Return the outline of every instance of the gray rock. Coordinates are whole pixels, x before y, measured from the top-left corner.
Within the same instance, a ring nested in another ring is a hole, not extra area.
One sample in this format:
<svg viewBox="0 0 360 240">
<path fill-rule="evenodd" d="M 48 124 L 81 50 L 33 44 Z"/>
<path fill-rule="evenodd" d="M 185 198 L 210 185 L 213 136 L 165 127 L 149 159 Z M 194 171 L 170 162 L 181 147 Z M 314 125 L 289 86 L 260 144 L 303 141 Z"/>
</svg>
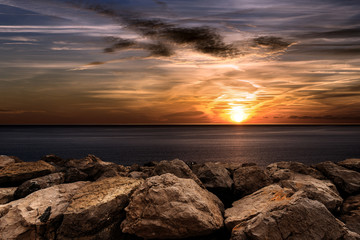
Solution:
<svg viewBox="0 0 360 240">
<path fill-rule="evenodd" d="M 37 191 L 24 198 L 14 201 L 4 205 L 0 205 L 0 227 L 1 239 L 33 240 L 54 239 L 56 229 L 61 219 L 62 214 L 64 213 L 69 204 L 70 200 L 77 190 L 86 184 L 86 182 L 79 182 L 75 183 L 58 185 Z M 39 217 L 44 215 L 49 207 L 51 208 L 50 215 L 42 219 L 45 221 L 40 221 Z"/>
<path fill-rule="evenodd" d="M 293 162 L 289 161 L 291 162 L 279 162 L 273 163 L 269 165 L 266 167 L 266 171 L 269 176 L 274 182 L 278 182 L 278 181 L 290 179 L 293 175 L 295 173 L 297 173 L 305 175 L 309 175 L 317 179 L 324 180 L 326 179 L 323 174 L 314 168 L 298 162 Z"/>
<path fill-rule="evenodd" d="M 14 198 L 14 196 L 13 196 L 17 188 L 15 187 L 11 187 L 7 188 L 0 188 L 0 204 L 5 204 L 12 201 Z"/>
<path fill-rule="evenodd" d="M 33 192 L 56 185 L 64 183 L 64 173 L 54 173 L 48 175 L 37 178 L 32 179 L 25 182 L 20 185 L 16 190 L 14 194 L 14 198 L 17 199 L 22 198 L 32 193 Z"/>
<path fill-rule="evenodd" d="M 271 184 L 271 181 L 267 174 L 262 169 L 257 166 L 248 166 L 244 167 L 241 167 L 235 170 L 234 175 L 233 173 L 234 187 L 234 194 L 240 197 L 245 196 L 254 192 L 261 188 Z"/>
<path fill-rule="evenodd" d="M 187 179 L 179 178 L 172 174 L 167 173 L 160 176 L 151 177 L 145 180 L 144 184 L 137 189 L 132 196 L 129 204 L 126 208 L 126 218 L 121 225 L 123 232 L 133 234 L 146 239 L 159 239 L 182 238 L 207 235 L 223 227 L 223 223 L 222 210 L 223 206 L 220 200 L 213 194 L 202 188 L 191 179 Z"/>
<path fill-rule="evenodd" d="M 311 199 L 316 200 L 322 203 L 326 206 L 328 210 L 335 212 L 335 211 L 339 210 L 343 200 L 340 196 L 334 184 L 327 180 L 321 180 L 314 178 L 309 175 L 295 174 L 291 180 L 284 180 L 279 183 L 283 187 L 290 188 L 296 191 L 303 191 L 305 196 Z"/>
<path fill-rule="evenodd" d="M 101 180 L 87 184 L 75 193 L 68 207 L 64 213 L 64 219 L 58 231 L 58 240 L 62 239 L 87 238 L 97 234 L 105 229 L 110 225 L 120 220 L 123 210 L 128 203 L 129 197 L 132 193 L 142 182 L 142 180 L 120 177 L 115 177 L 111 178 L 105 178 Z"/>
<path fill-rule="evenodd" d="M 192 179 L 201 186 L 203 187 L 202 183 L 198 178 L 192 171 L 186 163 L 181 160 L 177 159 L 175 159 L 170 161 L 164 160 L 159 162 L 155 167 L 153 171 L 153 176 L 160 175 L 167 173 L 171 173 L 180 178 L 185 178 Z"/>
<path fill-rule="evenodd" d="M 350 158 L 352 159 L 347 159 L 343 161 L 338 162 L 337 164 L 348 169 L 353 170 L 359 172 L 360 172 L 360 158 Z"/>
<path fill-rule="evenodd" d="M 55 167 L 43 161 L 39 161 L 35 162 L 28 162 L 12 163 L 7 165 L 3 168 L 0 169 L 0 186 L 17 186 L 26 181 L 30 179 L 47 175 L 55 171 Z"/>
<path fill-rule="evenodd" d="M 346 199 L 343 204 L 341 212 L 340 220 L 342 220 L 350 230 L 356 232 L 360 235 L 360 195 L 355 195 L 357 196 L 351 196 Z"/>
<path fill-rule="evenodd" d="M 345 195 L 350 195 L 358 193 L 360 190 L 360 173 L 355 171 L 350 170 L 340 166 L 332 162 L 323 162 L 316 165 L 316 168 L 320 171 L 329 179 L 334 183 L 339 191 Z"/>
</svg>

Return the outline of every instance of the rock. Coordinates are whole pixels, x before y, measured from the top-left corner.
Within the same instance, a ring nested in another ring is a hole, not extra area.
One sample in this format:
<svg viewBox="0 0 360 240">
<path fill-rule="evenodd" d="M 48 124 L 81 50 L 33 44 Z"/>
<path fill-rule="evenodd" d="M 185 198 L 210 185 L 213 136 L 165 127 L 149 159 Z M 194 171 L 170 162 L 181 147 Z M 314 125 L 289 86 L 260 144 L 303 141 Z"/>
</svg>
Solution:
<svg viewBox="0 0 360 240">
<path fill-rule="evenodd" d="M 87 174 L 81 171 L 76 168 L 68 168 L 65 172 L 64 179 L 65 177 L 65 182 L 68 183 L 79 181 L 85 181 L 90 177 Z"/>
<path fill-rule="evenodd" d="M 140 180 L 122 177 L 114 177 L 112 178 L 105 178 L 101 180 L 87 184 L 80 189 L 73 197 L 69 205 L 64 214 L 63 221 L 58 231 L 58 239 L 72 239 L 82 237 L 87 237 L 95 235 L 116 221 L 121 219 L 121 214 L 128 203 L 131 193 L 144 181 Z"/>
<path fill-rule="evenodd" d="M 15 163 L 15 159 L 11 157 L 4 155 L 0 155 L 0 169 L 4 167 L 9 164 L 14 163 Z"/>
<path fill-rule="evenodd" d="M 14 198 L 17 199 L 22 198 L 32 193 L 33 192 L 56 185 L 64 183 L 64 173 L 55 173 L 48 175 L 37 178 L 32 179 L 25 182 L 20 185 L 16 190 L 14 194 Z"/>
<path fill-rule="evenodd" d="M 355 195 L 357 196 L 351 196 L 347 198 L 344 202 L 342 207 L 341 212 L 340 220 L 342 220 L 350 230 L 356 232 L 360 235 L 360 195 Z"/>
<path fill-rule="evenodd" d="M 235 170 L 234 175 L 233 173 L 234 187 L 234 194 L 240 197 L 245 196 L 254 192 L 261 188 L 271 184 L 271 180 L 263 170 L 257 166 L 247 166 L 245 167 L 241 167 Z"/>
<path fill-rule="evenodd" d="M 13 194 L 14 196 L 15 190 L 18 188 L 14 187 L 11 187 L 7 188 L 0 188 L 0 204 L 5 204 L 12 201 L 14 198 Z"/>
<path fill-rule="evenodd" d="M 0 186 L 16 186 L 30 179 L 46 175 L 51 173 L 55 171 L 55 167 L 43 161 L 39 161 L 35 162 L 30 162 L 12 163 L 5 166 L 4 168 L 0 169 Z"/>
<path fill-rule="evenodd" d="M 302 192 L 294 193 L 292 189 L 283 188 L 274 184 L 263 188 L 254 193 L 239 200 L 233 203 L 233 207 L 225 210 L 225 223 L 228 229 L 232 230 L 232 240 L 263 239 L 279 240 L 286 239 L 292 239 L 303 240 L 312 239 L 316 240 L 327 239 L 346 239 L 345 237 L 352 234 L 332 215 L 322 203 L 304 197 Z"/>
<path fill-rule="evenodd" d="M 147 177 L 143 172 L 135 171 L 131 172 L 130 172 L 128 176 L 131 178 L 140 179 L 146 179 Z"/>
<path fill-rule="evenodd" d="M 157 165 L 159 163 L 155 161 L 150 161 L 143 164 L 144 167 L 153 167 Z"/>
<path fill-rule="evenodd" d="M 58 185 L 37 191 L 22 199 L 16 200 L 4 205 L 0 205 L 0 225 L 1 239 L 33 240 L 38 239 L 55 239 L 55 231 L 61 221 L 61 216 L 65 211 L 69 204 L 70 200 L 76 191 L 86 184 L 86 182 L 78 182 L 76 183 Z M 42 221 L 38 218 L 42 216 Z M 46 210 L 50 208 L 52 210 Z"/>
<path fill-rule="evenodd" d="M 155 167 L 152 176 L 161 175 L 167 173 L 171 173 L 180 178 L 185 178 L 192 179 L 201 186 L 203 187 L 203 184 L 187 165 L 182 161 L 178 159 L 175 159 L 170 161 L 164 160 L 158 163 Z"/>
<path fill-rule="evenodd" d="M 333 211 L 333 212 L 339 210 L 343 200 L 340 196 L 334 184 L 327 180 L 321 180 L 314 178 L 309 175 L 295 174 L 292 180 L 284 180 L 279 183 L 283 187 L 290 188 L 295 191 L 303 191 L 306 197 L 310 199 L 316 200 L 322 203 L 326 206 L 328 210 Z"/>
<path fill-rule="evenodd" d="M 316 165 L 316 168 L 320 171 L 329 179 L 334 183 L 340 192 L 341 193 L 345 195 L 350 195 L 358 193 L 360 190 L 360 173 L 355 171 L 350 170 L 340 166 L 334 163 L 329 161 L 330 162 L 323 162 Z"/>
<path fill-rule="evenodd" d="M 321 172 L 320 172 L 314 168 L 307 166 L 302 163 L 297 162 L 293 162 L 289 161 L 291 162 L 279 162 L 273 163 L 269 165 L 266 167 L 266 171 L 270 178 L 275 182 L 282 180 L 290 179 L 294 173 L 297 173 L 305 175 L 309 175 L 317 179 L 323 180 L 326 179 Z"/>
<path fill-rule="evenodd" d="M 206 188 L 208 190 L 216 195 L 220 198 L 225 205 L 231 204 L 234 200 L 232 192 L 232 187 L 234 182 L 230 176 L 230 173 L 223 165 L 209 162 L 204 164 L 198 164 L 193 166 L 192 169 L 195 174 L 199 178 Z"/>
<path fill-rule="evenodd" d="M 348 169 L 353 170 L 359 172 L 360 172 L 360 158 L 350 158 L 352 159 L 347 159 L 343 161 L 338 162 L 337 164 Z"/>
<path fill-rule="evenodd" d="M 121 226 L 123 232 L 133 234 L 146 239 L 158 239 L 179 238 L 194 237 L 209 234 L 223 227 L 222 210 L 223 206 L 220 200 L 213 194 L 202 188 L 191 179 L 180 178 L 168 173 L 160 176 L 149 177 L 134 193 L 131 198 L 129 205 L 125 208 L 126 212 L 126 217 Z"/>
</svg>

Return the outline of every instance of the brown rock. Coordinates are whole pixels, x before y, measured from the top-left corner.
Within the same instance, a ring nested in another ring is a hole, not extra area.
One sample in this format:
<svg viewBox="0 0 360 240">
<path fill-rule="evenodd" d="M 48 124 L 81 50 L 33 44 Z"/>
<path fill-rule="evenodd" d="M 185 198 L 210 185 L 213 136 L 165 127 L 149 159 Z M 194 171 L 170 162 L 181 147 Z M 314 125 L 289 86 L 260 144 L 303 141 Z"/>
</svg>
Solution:
<svg viewBox="0 0 360 240">
<path fill-rule="evenodd" d="M 334 183 L 339 191 L 345 195 L 349 195 L 358 193 L 360 190 L 360 173 L 355 171 L 350 170 L 340 166 L 334 163 L 329 161 L 330 162 L 323 162 L 316 165 L 316 168 L 320 171 L 329 179 Z"/>
<path fill-rule="evenodd" d="M 234 175 L 233 173 L 234 187 L 234 194 L 240 197 L 245 196 L 254 192 L 261 188 L 271 184 L 271 181 L 267 174 L 262 169 L 257 166 L 248 166 L 244 167 L 241 167 L 235 170 Z"/>
<path fill-rule="evenodd" d="M 53 166 L 43 161 L 38 161 L 36 162 L 30 162 L 12 163 L 6 166 L 0 170 L 0 186 L 16 186 L 30 179 L 46 175 L 51 173 L 56 170 Z"/>
<path fill-rule="evenodd" d="M 290 188 L 295 191 L 303 191 L 305 196 L 310 199 L 316 200 L 322 203 L 331 211 L 335 211 L 339 210 L 343 200 L 340 196 L 334 184 L 327 180 L 321 180 L 314 178 L 309 175 L 295 174 L 291 180 L 284 180 L 279 183 L 283 187 Z"/>
<path fill-rule="evenodd" d="M 78 191 L 73 197 L 69 205 L 64 214 L 63 222 L 58 231 L 58 239 L 71 239 L 83 237 L 92 237 L 105 229 L 110 225 L 121 219 L 121 215 L 128 202 L 128 198 L 132 193 L 143 181 L 139 180 L 122 177 L 115 177 L 111 178 L 105 178 L 101 180 L 87 184 Z"/>
<path fill-rule="evenodd" d="M 209 234 L 221 228 L 223 224 L 222 210 L 223 206 L 220 200 L 213 194 L 202 188 L 191 179 L 187 179 L 179 178 L 172 174 L 167 173 L 160 176 L 151 177 L 145 180 L 144 184 L 135 191 L 126 210 L 126 218 L 121 225 L 123 232 L 133 234 L 143 238 L 150 239 L 184 238 L 205 235 Z"/>
<path fill-rule="evenodd" d="M 14 187 L 11 187 L 7 188 L 0 188 L 0 204 L 5 204 L 13 200 L 14 198 L 13 194 L 14 196 L 15 190 L 18 188 Z"/>
<path fill-rule="evenodd" d="M 350 158 L 352 159 L 347 159 L 343 161 L 338 162 L 337 164 L 348 169 L 353 170 L 359 172 L 360 172 L 360 158 Z"/>
<path fill-rule="evenodd" d="M 64 183 L 64 173 L 55 173 L 48 175 L 37 178 L 32 179 L 25 182 L 20 185 L 16 190 L 14 194 L 14 198 L 17 199 L 22 198 L 32 193 L 33 192 L 56 185 Z"/>
<path fill-rule="evenodd" d="M 290 179 L 294 173 L 297 173 L 305 175 L 309 175 L 313 177 L 314 178 L 322 180 L 326 179 L 321 172 L 320 172 L 314 168 L 307 166 L 302 163 L 297 162 L 293 162 L 289 161 L 291 162 L 279 162 L 273 163 L 267 166 L 266 171 L 267 173 L 274 182 L 279 182 L 277 181 L 283 180 Z"/>
<path fill-rule="evenodd" d="M 4 155 L 0 155 L 0 169 L 4 167 L 9 164 L 14 163 L 15 163 L 15 159 L 9 156 Z"/>
<path fill-rule="evenodd" d="M 65 211 L 74 193 L 80 188 L 86 184 L 85 182 L 77 182 L 77 183 L 57 185 L 49 188 L 43 189 L 33 193 L 22 199 L 16 200 L 4 205 L 0 205 L 0 227 L 1 239 L 33 240 L 54 239 L 55 237 L 55 231 L 58 225 L 61 220 L 61 216 Z M 42 215 L 42 221 L 39 219 Z"/>
<path fill-rule="evenodd" d="M 68 183 L 79 181 L 85 181 L 90 177 L 87 174 L 77 169 L 72 167 L 73 168 L 68 168 L 65 172 L 64 179 L 65 177 L 65 182 Z"/>
<path fill-rule="evenodd" d="M 185 178 L 192 179 L 201 186 L 203 187 L 202 183 L 198 178 L 192 171 L 188 166 L 188 165 L 181 160 L 177 159 L 175 159 L 170 161 L 164 160 L 158 163 L 155 167 L 152 176 L 161 175 L 167 173 L 171 173 L 180 178 Z"/>
<path fill-rule="evenodd" d="M 356 232 L 360 235 L 360 195 L 355 195 L 357 196 L 351 196 L 346 199 L 343 204 L 341 212 L 340 220 L 342 220 L 350 230 Z"/>
</svg>

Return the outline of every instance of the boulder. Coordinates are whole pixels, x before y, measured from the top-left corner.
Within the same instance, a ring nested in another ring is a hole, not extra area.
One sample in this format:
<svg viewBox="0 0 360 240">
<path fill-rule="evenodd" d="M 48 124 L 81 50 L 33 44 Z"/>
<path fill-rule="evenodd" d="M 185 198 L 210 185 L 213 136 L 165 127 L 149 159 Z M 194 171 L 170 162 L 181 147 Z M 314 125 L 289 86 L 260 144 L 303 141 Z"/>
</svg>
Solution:
<svg viewBox="0 0 360 240">
<path fill-rule="evenodd" d="M 181 238 L 192 237 L 210 234 L 215 231 L 223 227 L 223 219 L 222 215 L 223 205 L 219 199 L 214 195 L 201 187 L 191 179 L 186 179 L 177 177 L 172 174 L 168 173 L 160 176 L 149 177 L 134 193 L 131 198 L 129 205 L 125 208 L 126 212 L 126 218 L 121 225 L 123 232 L 133 234 L 146 239 L 158 239 Z"/>
<path fill-rule="evenodd" d="M 208 190 L 218 196 L 222 200 L 225 205 L 231 204 L 233 200 L 232 187 L 234 182 L 230 176 L 230 173 L 223 165 L 215 163 L 210 162 L 203 164 L 197 164 L 192 167 L 192 170 L 201 181 L 206 188 Z"/>
<path fill-rule="evenodd" d="M 339 210 L 343 200 L 340 196 L 334 184 L 327 180 L 321 180 L 314 178 L 309 175 L 295 174 L 291 180 L 284 180 L 279 183 L 283 187 L 290 188 L 295 191 L 303 191 L 306 197 L 310 199 L 316 200 L 324 204 L 327 209 L 333 212 Z"/>
<path fill-rule="evenodd" d="M 30 179 L 43 176 L 51 173 L 55 171 L 55 167 L 43 161 L 38 161 L 36 162 L 28 162 L 12 163 L 5 166 L 4 168 L 0 169 L 0 186 L 17 186 L 26 181 Z"/>
<path fill-rule="evenodd" d="M 201 186 L 203 187 L 202 183 L 198 178 L 192 171 L 186 163 L 181 160 L 177 159 L 175 159 L 170 161 L 164 160 L 159 162 L 155 167 L 152 174 L 153 176 L 160 175 L 167 173 L 171 173 L 180 178 L 185 178 L 192 179 Z"/>
<path fill-rule="evenodd" d="M 55 231 L 61 221 L 61 216 L 65 211 L 69 204 L 70 200 L 76 191 L 86 184 L 86 182 L 78 182 L 76 183 L 58 185 L 37 191 L 22 199 L 16 200 L 4 205 L 0 205 L 0 225 L 1 239 L 31 240 L 44 239 L 55 239 Z"/>
<path fill-rule="evenodd" d="M 15 190 L 18 188 L 14 187 L 11 187 L 7 188 L 0 188 L 0 204 L 5 204 L 13 200 L 14 198 L 14 196 Z"/>
<path fill-rule="evenodd" d="M 33 192 L 56 185 L 64 183 L 64 173 L 54 173 L 48 175 L 37 178 L 32 179 L 25 182 L 20 185 L 16 190 L 14 194 L 14 198 L 17 199 L 22 198 L 32 193 Z"/>
<path fill-rule="evenodd" d="M 297 173 L 305 175 L 309 175 L 317 179 L 323 180 L 326 179 L 323 174 L 314 168 L 298 162 L 293 162 L 289 161 L 291 162 L 279 162 L 273 163 L 271 164 L 266 167 L 266 171 L 270 178 L 275 182 L 282 180 L 290 179 L 294 173 Z"/>
<path fill-rule="evenodd" d="M 129 200 L 129 197 L 132 193 L 143 181 L 124 177 L 113 177 L 111 178 L 105 178 L 101 180 L 87 184 L 80 189 L 73 197 L 69 205 L 64 214 L 63 221 L 58 231 L 58 239 L 91 238 L 91 236 L 99 234 L 99 232 L 103 232 L 111 225 L 122 219 L 123 211 Z"/>
<path fill-rule="evenodd" d="M 354 236 L 354 233 L 350 232 L 346 227 L 331 214 L 323 204 L 317 201 L 306 198 L 301 191 L 296 193 L 291 189 L 283 188 L 277 185 L 271 185 L 261 189 L 256 192 L 233 203 L 233 207 L 225 210 L 225 223 L 228 229 L 232 231 L 231 240 L 266 239 L 278 240 L 287 239 L 305 240 L 310 239 L 318 240 L 325 239 L 351 239 L 350 236 Z"/>
<path fill-rule="evenodd" d="M 234 185 L 234 194 L 239 197 L 242 197 L 252 193 L 263 187 L 267 186 L 267 185 L 271 184 L 271 181 L 267 174 L 262 169 L 257 166 L 244 166 L 246 167 L 241 167 L 235 170 L 233 175 Z"/>
<path fill-rule="evenodd" d="M 353 170 L 359 172 L 360 172 L 360 158 L 350 158 L 352 159 L 347 159 L 343 161 L 338 162 L 337 164 L 348 169 Z"/>
<path fill-rule="evenodd" d="M 330 162 L 323 162 L 316 165 L 316 168 L 320 171 L 329 179 L 335 184 L 337 188 L 340 192 L 341 193 L 345 195 L 350 195 L 358 193 L 360 190 L 360 173 L 340 166 L 334 163 L 329 161 Z"/>
<path fill-rule="evenodd" d="M 342 206 L 340 218 L 346 225 L 350 230 L 356 232 L 360 235 L 360 195 L 355 195 L 357 196 L 351 196 L 347 198 L 344 202 Z"/>
<path fill-rule="evenodd" d="M 9 156 L 4 155 L 0 155 L 0 169 L 4 167 L 9 164 L 17 162 L 15 160 L 15 159 Z"/>
<path fill-rule="evenodd" d="M 66 183 L 70 183 L 78 181 L 85 181 L 89 178 L 88 174 L 85 173 L 81 171 L 76 168 L 71 167 L 71 168 L 66 169 L 64 177 Z"/>
</svg>

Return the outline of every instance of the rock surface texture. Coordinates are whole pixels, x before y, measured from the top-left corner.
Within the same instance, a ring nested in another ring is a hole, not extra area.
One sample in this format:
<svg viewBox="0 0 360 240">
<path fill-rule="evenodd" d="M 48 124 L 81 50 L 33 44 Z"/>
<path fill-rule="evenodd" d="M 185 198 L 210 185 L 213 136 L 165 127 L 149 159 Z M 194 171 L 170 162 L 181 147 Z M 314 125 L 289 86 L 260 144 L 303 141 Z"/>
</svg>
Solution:
<svg viewBox="0 0 360 240">
<path fill-rule="evenodd" d="M 314 178 L 319 179 L 321 180 L 326 179 L 322 173 L 313 167 L 307 166 L 305 164 L 297 162 L 293 162 L 289 161 L 291 162 L 279 162 L 273 163 L 267 166 L 266 171 L 271 179 L 275 182 L 282 180 L 290 179 L 295 173 L 312 176 Z"/>
<path fill-rule="evenodd" d="M 335 184 L 339 191 L 347 195 L 355 194 L 360 192 L 360 173 L 340 166 L 332 162 L 323 162 L 316 165 L 316 168 L 319 170 L 329 179 Z"/>
<path fill-rule="evenodd" d="M 120 177 L 113 177 L 90 183 L 84 186 L 73 196 L 69 205 L 64 214 L 63 222 L 58 231 L 58 239 L 71 239 L 81 237 L 88 237 L 96 234 L 107 228 L 111 224 L 120 220 L 123 210 L 128 203 L 129 197 L 132 193 L 142 182 L 142 180 Z"/>
<path fill-rule="evenodd" d="M 209 234 L 223 227 L 222 204 L 216 196 L 202 188 L 191 179 L 184 179 L 168 173 L 160 176 L 155 176 L 147 179 L 144 184 L 135 191 L 126 210 L 126 218 L 122 224 L 122 228 L 123 232 L 130 233 L 148 239 L 159 239 L 182 238 L 205 235 Z"/>
<path fill-rule="evenodd" d="M 10 163 L 15 163 L 16 161 L 15 159 L 9 156 L 4 155 L 0 155 L 0 169 L 6 166 L 7 165 L 12 164 Z"/>
<path fill-rule="evenodd" d="M 350 159 L 347 159 L 343 161 L 338 162 L 337 164 L 341 166 L 349 169 L 352 170 L 360 172 L 360 158 L 354 158 Z"/>
<path fill-rule="evenodd" d="M 14 198 L 14 196 L 13 196 L 17 188 L 15 187 L 11 187 L 7 188 L 0 188 L 0 204 L 5 204 L 13 200 Z"/>
<path fill-rule="evenodd" d="M 342 213 L 340 217 L 340 220 L 342 220 L 350 230 L 356 232 L 360 235 L 360 195 L 355 195 L 357 196 L 352 196 L 346 199 L 343 204 L 341 211 Z"/>
</svg>

